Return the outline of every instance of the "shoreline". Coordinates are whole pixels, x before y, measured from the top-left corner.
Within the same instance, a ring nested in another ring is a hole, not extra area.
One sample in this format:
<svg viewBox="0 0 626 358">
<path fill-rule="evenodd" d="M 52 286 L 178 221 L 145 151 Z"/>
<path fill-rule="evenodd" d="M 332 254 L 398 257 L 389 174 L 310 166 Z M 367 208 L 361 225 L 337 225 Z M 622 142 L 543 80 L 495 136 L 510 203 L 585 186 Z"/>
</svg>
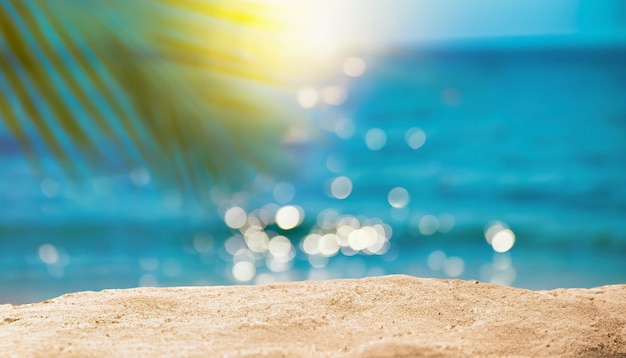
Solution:
<svg viewBox="0 0 626 358">
<path fill-rule="evenodd" d="M 298 357 L 495 356 L 626 356 L 626 284 L 584 289 L 561 289 L 546 291 L 534 291 L 471 281 L 418 278 L 400 275 L 360 279 L 278 283 L 265 286 L 231 286 L 123 289 L 73 293 L 39 303 L 20 305 L 0 305 L 0 351 L 11 356 L 208 356 L 294 356 Z"/>
</svg>

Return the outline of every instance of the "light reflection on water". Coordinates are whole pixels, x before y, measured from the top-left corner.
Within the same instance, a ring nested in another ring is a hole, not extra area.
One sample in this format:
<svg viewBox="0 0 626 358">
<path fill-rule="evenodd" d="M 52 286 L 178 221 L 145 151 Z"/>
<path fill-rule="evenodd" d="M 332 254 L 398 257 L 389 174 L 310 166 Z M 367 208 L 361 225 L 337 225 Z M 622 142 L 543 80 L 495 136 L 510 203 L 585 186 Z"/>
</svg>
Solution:
<svg viewBox="0 0 626 358">
<path fill-rule="evenodd" d="M 278 281 L 344 278 L 400 273 L 429 277 L 462 278 L 532 288 L 599 285 L 626 281 L 624 222 L 625 205 L 623 119 L 626 113 L 623 102 L 614 99 L 626 89 L 611 79 L 614 69 L 601 69 L 582 60 L 557 76 L 562 60 L 540 57 L 527 63 L 516 58 L 468 57 L 454 61 L 444 57 L 441 69 L 434 66 L 439 60 L 422 64 L 409 55 L 391 61 L 349 57 L 337 68 L 353 82 L 340 81 L 302 88 L 293 97 L 310 114 L 320 137 L 292 145 L 301 168 L 294 178 L 258 178 L 250 189 L 231 194 L 212 188 L 205 208 L 190 208 L 186 197 L 177 193 L 157 194 L 149 171 L 137 167 L 127 174 L 93 179 L 91 197 L 78 196 L 64 181 L 52 176 L 36 181 L 24 174 L 14 174 L 23 180 L 11 190 L 3 189 L 2 196 L 13 206 L 4 209 L 0 245 L 0 302 L 26 302 L 48 298 L 68 291 L 120 287 L 250 283 L 261 284 Z M 571 78 L 593 77 L 606 94 L 598 97 L 578 89 L 569 91 Z M 23 173 L 22 165 L 7 161 L 8 173 Z M 28 228 L 26 224 L 35 216 L 39 227 Z M 491 73 L 490 61 L 498 63 Z M 392 78 L 395 70 L 402 78 Z"/>
</svg>

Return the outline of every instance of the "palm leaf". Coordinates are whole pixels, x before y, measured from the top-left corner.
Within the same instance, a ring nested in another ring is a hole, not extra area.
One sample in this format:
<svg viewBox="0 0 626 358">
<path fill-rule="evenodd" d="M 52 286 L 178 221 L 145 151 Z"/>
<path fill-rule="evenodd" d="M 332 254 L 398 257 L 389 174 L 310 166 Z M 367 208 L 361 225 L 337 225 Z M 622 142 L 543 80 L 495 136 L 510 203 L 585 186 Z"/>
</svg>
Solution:
<svg viewBox="0 0 626 358">
<path fill-rule="evenodd" d="M 278 10 L 256 1 L 228 0 L 216 1 L 182 0 L 0 0 L 0 118 L 22 145 L 37 167 L 43 151 L 49 151 L 70 177 L 77 178 L 109 166 L 146 167 L 162 182 L 181 186 L 204 187 L 207 183 L 226 182 L 246 177 L 251 171 L 275 171 L 282 161 L 280 143 L 292 112 L 285 110 L 288 77 L 283 60 L 279 55 L 281 26 Z"/>
</svg>

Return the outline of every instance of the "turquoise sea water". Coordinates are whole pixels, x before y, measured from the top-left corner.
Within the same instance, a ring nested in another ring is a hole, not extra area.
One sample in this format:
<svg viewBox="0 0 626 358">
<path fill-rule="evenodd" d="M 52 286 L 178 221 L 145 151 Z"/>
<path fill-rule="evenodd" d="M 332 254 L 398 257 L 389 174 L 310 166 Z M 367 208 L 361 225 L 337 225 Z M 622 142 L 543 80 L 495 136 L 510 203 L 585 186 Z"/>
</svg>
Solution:
<svg viewBox="0 0 626 358">
<path fill-rule="evenodd" d="M 16 142 L 2 129 L 0 136 L 0 303 L 34 302 L 72 291 L 156 285 L 259 284 L 276 281 L 337 278 L 402 273 L 425 277 L 474 279 L 526 288 L 588 287 L 626 282 L 626 64 L 626 50 L 613 48 L 521 49 L 454 47 L 444 46 L 381 51 L 357 54 L 368 65 L 364 75 L 354 78 L 342 75 L 299 92 L 300 100 L 318 102 L 308 110 L 312 126 L 299 136 L 307 137 L 286 147 L 296 164 L 291 174 L 280 178 L 259 177 L 244 190 L 231 195 L 214 190 L 204 199 L 156 189 L 148 171 L 140 168 L 128 173 L 93 177 L 77 188 L 53 170 L 44 178 L 34 176 Z"/>
</svg>

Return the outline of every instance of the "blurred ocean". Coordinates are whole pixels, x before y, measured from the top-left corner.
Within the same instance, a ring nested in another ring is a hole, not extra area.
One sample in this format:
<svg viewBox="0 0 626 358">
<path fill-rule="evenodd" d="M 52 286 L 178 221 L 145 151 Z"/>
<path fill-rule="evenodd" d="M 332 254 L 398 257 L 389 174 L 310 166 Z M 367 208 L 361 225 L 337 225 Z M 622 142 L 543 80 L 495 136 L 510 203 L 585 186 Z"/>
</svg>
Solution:
<svg viewBox="0 0 626 358">
<path fill-rule="evenodd" d="M 534 289 L 596 286 L 626 281 L 626 48 L 519 48 L 430 46 L 362 53 L 343 64 L 346 74 L 332 77 L 334 81 L 303 89 L 296 96 L 311 118 L 311 128 L 296 136 L 306 139 L 287 145 L 296 166 L 289 176 L 278 178 L 258 177 L 249 187 L 231 196 L 215 190 L 202 199 L 158 190 L 146 169 L 92 178 L 79 187 L 69 184 L 51 163 L 48 178 L 35 177 L 17 142 L 0 126 L 0 303 L 36 302 L 71 291 L 155 285 L 212 285 L 352 277 L 399 273 L 428 277 L 472 279 Z"/>
</svg>

